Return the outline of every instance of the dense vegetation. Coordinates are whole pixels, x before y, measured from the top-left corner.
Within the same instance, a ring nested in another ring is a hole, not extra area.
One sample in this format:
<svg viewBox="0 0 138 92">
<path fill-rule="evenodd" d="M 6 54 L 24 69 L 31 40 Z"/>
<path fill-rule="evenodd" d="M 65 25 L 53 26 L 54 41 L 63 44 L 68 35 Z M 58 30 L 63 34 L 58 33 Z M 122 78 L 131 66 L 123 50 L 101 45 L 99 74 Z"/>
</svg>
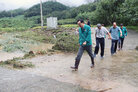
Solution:
<svg viewBox="0 0 138 92">
<path fill-rule="evenodd" d="M 58 17 L 60 26 L 62 24 L 75 24 L 77 19 L 84 19 L 84 20 L 88 18 L 90 19 L 92 25 L 93 24 L 102 23 L 106 25 L 111 25 L 115 20 L 118 24 L 122 23 L 126 25 L 133 26 L 137 26 L 138 24 L 138 0 L 99 0 L 95 0 L 93 1 L 95 2 L 84 5 L 82 5 L 78 7 L 73 7 L 71 8 L 64 5 L 60 3 L 56 2 L 44 2 L 43 5 L 43 9 L 44 21 L 47 17 L 51 16 Z M 4 11 L 0 12 L 0 27 L 4 28 L 11 27 L 18 27 L 16 28 L 23 27 L 30 28 L 32 27 L 39 26 L 41 22 L 40 19 L 40 5 L 38 4 L 26 10 L 22 9 L 18 9 L 10 11 Z M 2 18 L 4 17 L 10 17 L 8 18 Z M 46 26 L 46 21 L 43 22 L 45 23 Z M 16 16 L 18 17 L 15 17 Z M 14 18 L 11 18 L 12 17 Z"/>
<path fill-rule="evenodd" d="M 66 10 L 70 8 L 60 3 L 56 2 L 49 2 L 51 1 L 43 3 L 43 8 L 42 6 L 43 10 L 43 14 L 46 15 L 47 15 L 53 12 Z M 27 10 L 26 11 L 24 15 L 26 17 L 30 17 L 40 15 L 40 4 L 36 4 L 38 5 L 35 5 Z"/>
<path fill-rule="evenodd" d="M 7 17 L 14 17 L 19 15 L 23 15 L 25 10 L 26 9 L 22 9 L 21 8 L 17 9 L 8 11 L 1 11 L 0 14 L 0 18 Z"/>
</svg>

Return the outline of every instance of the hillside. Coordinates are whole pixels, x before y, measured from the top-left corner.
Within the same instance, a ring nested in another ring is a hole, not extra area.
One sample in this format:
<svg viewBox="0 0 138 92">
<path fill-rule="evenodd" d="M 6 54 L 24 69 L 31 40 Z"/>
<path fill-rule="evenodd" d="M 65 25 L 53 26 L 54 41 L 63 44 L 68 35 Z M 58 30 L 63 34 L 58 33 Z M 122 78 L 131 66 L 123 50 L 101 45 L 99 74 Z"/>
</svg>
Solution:
<svg viewBox="0 0 138 92">
<path fill-rule="evenodd" d="M 49 2 L 44 2 L 43 5 L 42 9 L 43 7 L 43 13 L 44 15 L 48 15 L 50 13 L 57 11 L 61 11 L 69 9 L 70 8 L 58 2 L 47 1 Z M 36 4 L 38 5 L 35 5 L 27 10 L 26 11 L 24 15 L 26 16 L 24 17 L 29 17 L 36 16 L 40 15 L 40 4 Z"/>
<path fill-rule="evenodd" d="M 61 24 L 71 24 L 76 23 L 76 20 L 81 19 L 82 19 L 86 20 L 87 18 L 90 19 L 91 24 L 96 25 L 94 24 L 101 23 L 107 25 L 111 25 L 115 20 L 118 24 L 123 23 L 124 25 L 137 26 L 138 24 L 138 0 L 101 0 L 95 0 L 94 2 L 76 7 L 69 7 L 58 2 L 51 2 L 51 1 L 43 3 L 43 12 L 44 20 L 48 17 L 52 16 L 58 18 L 58 20 L 62 20 L 62 23 L 58 23 Z M 9 12 L 4 11 L 0 13 L 0 18 L 13 16 L 14 17 L 20 15 L 24 15 L 24 19 L 28 19 L 32 21 L 37 25 L 38 24 L 40 24 L 40 4 L 37 4 L 26 10 L 16 9 L 18 10 L 8 11 Z M 72 22 L 69 22 L 70 20 Z M 69 21 L 67 21 L 68 19 Z"/>
</svg>

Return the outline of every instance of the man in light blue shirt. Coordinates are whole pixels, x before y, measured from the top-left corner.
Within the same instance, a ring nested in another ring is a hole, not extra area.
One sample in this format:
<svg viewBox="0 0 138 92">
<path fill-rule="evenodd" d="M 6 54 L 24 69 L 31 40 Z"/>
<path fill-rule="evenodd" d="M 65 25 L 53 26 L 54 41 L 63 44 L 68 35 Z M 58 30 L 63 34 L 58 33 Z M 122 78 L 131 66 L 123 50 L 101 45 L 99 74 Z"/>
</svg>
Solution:
<svg viewBox="0 0 138 92">
<path fill-rule="evenodd" d="M 122 36 L 122 32 L 120 28 L 117 26 L 116 22 L 114 22 L 112 27 L 111 27 L 109 32 L 111 33 L 112 42 L 110 43 L 112 43 L 111 46 L 111 55 L 115 54 L 117 49 L 118 39 L 119 41 L 119 36 Z"/>
</svg>

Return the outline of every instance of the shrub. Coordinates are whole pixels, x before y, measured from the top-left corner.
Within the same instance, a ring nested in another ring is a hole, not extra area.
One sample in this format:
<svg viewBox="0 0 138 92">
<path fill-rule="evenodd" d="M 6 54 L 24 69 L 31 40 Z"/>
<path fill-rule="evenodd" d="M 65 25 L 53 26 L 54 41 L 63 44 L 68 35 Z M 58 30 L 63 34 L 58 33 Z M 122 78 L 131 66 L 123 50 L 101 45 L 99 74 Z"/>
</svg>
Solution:
<svg viewBox="0 0 138 92">
<path fill-rule="evenodd" d="M 79 37 L 75 35 L 71 35 L 65 34 L 67 35 L 61 34 L 62 35 L 58 38 L 56 43 L 53 47 L 53 49 L 58 50 L 70 52 L 76 52 L 78 50 L 79 46 L 78 39 Z"/>
</svg>

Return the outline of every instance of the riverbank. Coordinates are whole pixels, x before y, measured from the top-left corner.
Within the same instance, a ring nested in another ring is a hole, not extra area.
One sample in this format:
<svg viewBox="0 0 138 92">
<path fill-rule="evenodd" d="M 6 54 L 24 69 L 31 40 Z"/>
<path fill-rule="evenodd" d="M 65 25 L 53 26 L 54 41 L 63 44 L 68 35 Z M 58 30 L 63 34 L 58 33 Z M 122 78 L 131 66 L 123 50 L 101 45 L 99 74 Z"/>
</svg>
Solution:
<svg viewBox="0 0 138 92">
<path fill-rule="evenodd" d="M 126 26 L 127 28 L 128 29 L 138 32 L 138 26 Z"/>
</svg>

